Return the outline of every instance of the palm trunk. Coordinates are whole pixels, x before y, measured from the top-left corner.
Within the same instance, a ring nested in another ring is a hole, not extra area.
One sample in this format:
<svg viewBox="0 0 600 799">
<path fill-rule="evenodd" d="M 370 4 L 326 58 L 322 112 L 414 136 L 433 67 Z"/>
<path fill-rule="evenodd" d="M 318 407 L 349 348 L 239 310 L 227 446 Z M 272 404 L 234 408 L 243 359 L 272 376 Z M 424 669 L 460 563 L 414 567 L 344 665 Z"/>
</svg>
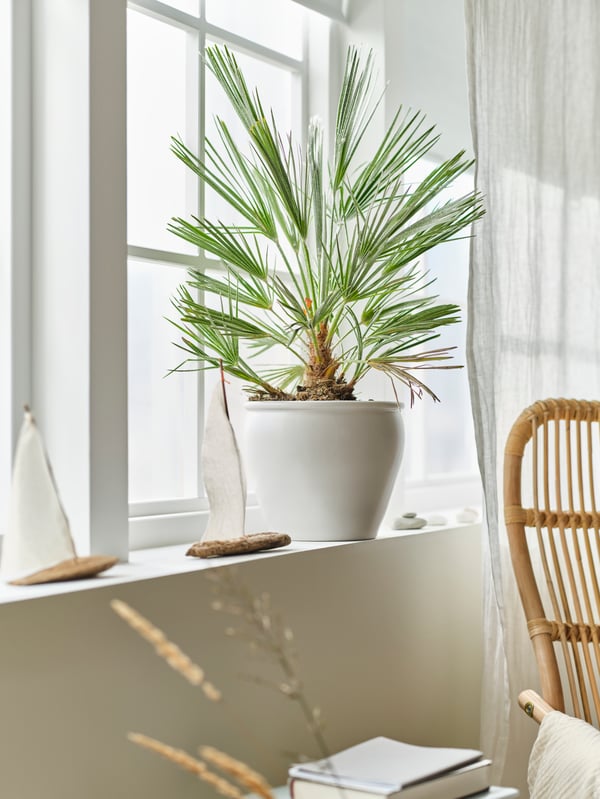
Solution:
<svg viewBox="0 0 600 799">
<path fill-rule="evenodd" d="M 297 399 L 304 400 L 354 400 L 353 383 L 347 383 L 343 374 L 338 374 L 340 363 L 334 356 L 328 338 L 328 327 L 326 322 L 321 322 L 314 340 L 309 341 L 308 352 L 308 360 L 303 379 L 303 385 L 297 387 Z"/>
</svg>

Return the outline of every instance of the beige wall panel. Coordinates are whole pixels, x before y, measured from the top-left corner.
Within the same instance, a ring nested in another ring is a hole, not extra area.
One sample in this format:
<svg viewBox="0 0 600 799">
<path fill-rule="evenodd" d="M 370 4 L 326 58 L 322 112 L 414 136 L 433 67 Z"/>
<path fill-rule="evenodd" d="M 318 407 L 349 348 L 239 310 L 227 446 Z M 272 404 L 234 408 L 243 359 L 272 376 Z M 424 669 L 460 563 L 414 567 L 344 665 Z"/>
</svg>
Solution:
<svg viewBox="0 0 600 799">
<path fill-rule="evenodd" d="M 125 741 L 127 730 L 140 731 L 191 751 L 199 743 L 211 743 L 251 762 L 277 784 L 284 781 L 288 759 L 283 750 L 317 754 L 297 707 L 274 691 L 246 682 L 241 675 L 254 673 L 273 680 L 277 673 L 268 662 L 253 658 L 243 644 L 222 634 L 229 618 L 210 609 L 211 587 L 202 572 L 0 606 L 0 708 L 0 770 L 3 799 L 155 799 L 209 796 L 211 791 L 166 763 Z M 295 632 L 306 693 L 321 708 L 328 723 L 326 734 L 332 750 L 381 734 L 421 744 L 478 746 L 481 665 L 479 531 L 475 525 L 453 532 L 429 533 L 259 560 L 241 566 L 237 574 L 255 591 L 267 590 Z M 108 607 L 113 596 L 127 600 L 161 627 L 206 670 L 208 675 L 225 693 L 227 708 L 211 704 L 163 663 Z"/>
</svg>

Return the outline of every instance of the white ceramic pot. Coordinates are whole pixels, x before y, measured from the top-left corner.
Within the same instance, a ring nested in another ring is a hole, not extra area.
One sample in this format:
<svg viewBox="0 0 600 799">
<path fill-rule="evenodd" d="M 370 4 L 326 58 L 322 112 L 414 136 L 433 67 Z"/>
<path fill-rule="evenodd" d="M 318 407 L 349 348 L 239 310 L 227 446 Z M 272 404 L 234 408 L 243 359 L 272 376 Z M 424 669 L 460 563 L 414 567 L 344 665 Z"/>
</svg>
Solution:
<svg viewBox="0 0 600 799">
<path fill-rule="evenodd" d="M 255 488 L 268 530 L 287 533 L 295 540 L 318 541 L 374 539 L 386 509 L 403 452 L 404 432 L 400 408 L 394 402 L 328 401 L 257 401 L 246 403 L 246 456 L 250 481 Z"/>
</svg>

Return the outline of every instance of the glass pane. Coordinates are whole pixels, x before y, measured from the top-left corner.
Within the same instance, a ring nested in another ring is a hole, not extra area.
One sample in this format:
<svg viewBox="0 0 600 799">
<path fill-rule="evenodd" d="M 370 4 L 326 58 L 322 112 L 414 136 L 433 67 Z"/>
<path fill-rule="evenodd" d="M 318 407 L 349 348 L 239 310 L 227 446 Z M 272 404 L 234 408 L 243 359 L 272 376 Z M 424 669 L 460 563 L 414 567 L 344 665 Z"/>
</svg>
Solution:
<svg viewBox="0 0 600 799">
<path fill-rule="evenodd" d="M 465 237 L 435 247 L 425 257 L 425 264 L 430 273 L 430 277 L 436 277 L 434 290 L 443 300 L 466 304 L 468 280 L 470 244 L 470 230 L 467 228 L 458 235 Z M 451 187 L 440 195 L 439 204 L 454 199 L 458 199 L 474 190 L 473 176 L 469 174 L 463 174 L 454 181 Z"/>
<path fill-rule="evenodd" d="M 216 0 L 206 0 L 206 13 L 208 22 L 226 30 L 297 59 L 302 58 L 304 10 L 297 4 L 288 0 Z"/>
<path fill-rule="evenodd" d="M 435 282 L 428 291 L 439 296 L 441 302 L 466 303 L 467 297 L 470 240 L 467 238 L 462 239 L 438 245 L 424 256 L 424 265 L 429 273 L 429 279 L 436 278 Z M 468 229 L 463 235 L 468 235 Z"/>
<path fill-rule="evenodd" d="M 406 413 L 406 441 L 405 472 L 408 480 L 429 480 L 444 475 L 477 473 L 477 463 L 467 373 L 464 367 L 460 370 L 428 370 L 421 375 L 425 382 L 439 397 L 442 402 L 434 404 L 427 396 Z M 453 358 L 448 364 L 465 365 L 466 304 L 469 262 L 469 239 L 465 238 L 440 245 L 421 256 L 421 265 L 436 282 L 425 290 L 426 295 L 438 295 L 438 302 L 452 302 L 463 306 L 462 323 L 439 329 L 440 337 L 424 347 L 433 348 L 456 345 L 456 350 L 452 351 Z M 440 203 L 462 196 L 473 190 L 473 177 L 467 173 L 456 179 L 422 215 Z M 439 162 L 422 158 L 407 174 L 407 182 L 414 183 L 422 181 Z M 467 229 L 461 236 L 470 234 Z"/>
<path fill-rule="evenodd" d="M 425 381 L 439 397 L 441 401 L 432 406 L 427 399 L 425 439 L 425 475 L 429 477 L 440 474 L 465 473 L 473 474 L 477 472 L 477 461 L 467 372 L 465 364 L 465 323 L 448 327 L 442 331 L 441 345 L 457 345 L 453 363 L 462 364 L 465 368 L 459 370 L 435 371 L 429 372 Z"/>
<path fill-rule="evenodd" d="M 176 319 L 170 300 L 178 285 L 185 280 L 185 270 L 176 267 L 132 260 L 129 265 L 128 276 L 129 436 L 129 482 L 130 502 L 198 497 L 198 373 L 166 374 L 183 359 L 183 353 L 171 343 L 177 338 L 176 330 L 165 318 Z"/>
<path fill-rule="evenodd" d="M 272 109 L 279 132 L 285 137 L 291 130 L 296 145 L 301 141 L 300 132 L 300 95 L 299 84 L 292 73 L 288 70 L 240 53 L 234 52 L 251 90 L 257 86 L 265 110 Z M 248 135 L 218 83 L 207 69 L 206 84 L 206 136 L 222 152 L 214 119 L 217 116 L 225 122 L 236 144 L 246 155 L 250 154 Z M 205 212 L 208 219 L 232 223 L 241 222 L 240 217 L 222 200 L 211 190 L 207 188 L 205 200 Z"/>
<path fill-rule="evenodd" d="M 187 141 L 191 136 L 193 107 L 188 105 L 188 99 L 193 93 L 188 83 L 187 68 L 188 49 L 194 45 L 195 39 L 192 34 L 133 10 L 128 10 L 128 19 L 128 240 L 130 244 L 179 252 L 193 252 L 194 248 L 166 230 L 167 225 L 172 216 L 187 216 L 194 211 L 193 196 L 195 184 L 190 172 L 170 153 L 170 136 L 179 134 Z"/>
<path fill-rule="evenodd" d="M 445 302 L 466 303 L 468 279 L 470 238 L 468 238 L 471 231 L 467 228 L 457 235 L 465 237 L 437 246 L 422 256 L 423 266 L 437 282 L 429 289 Z M 472 174 L 466 173 L 455 179 L 451 186 L 442 192 L 434 203 L 430 204 L 420 216 L 424 215 L 443 203 L 457 199 L 473 191 L 474 187 Z M 407 172 L 407 180 L 413 184 L 422 181 L 440 163 L 424 157 Z"/>
</svg>

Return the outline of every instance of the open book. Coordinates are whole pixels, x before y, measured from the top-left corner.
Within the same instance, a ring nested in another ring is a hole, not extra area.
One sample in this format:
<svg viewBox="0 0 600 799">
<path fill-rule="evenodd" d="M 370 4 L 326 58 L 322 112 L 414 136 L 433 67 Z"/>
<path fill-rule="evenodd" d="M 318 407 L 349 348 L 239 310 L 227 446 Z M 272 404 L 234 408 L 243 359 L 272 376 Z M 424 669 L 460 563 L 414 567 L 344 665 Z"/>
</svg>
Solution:
<svg viewBox="0 0 600 799">
<path fill-rule="evenodd" d="M 289 770 L 290 783 L 293 799 L 366 799 L 370 797 L 392 797 L 398 793 L 400 799 L 454 799 L 486 789 L 489 785 L 491 761 L 483 759 L 479 750 L 414 746 L 383 737 L 379 737 L 359 744 L 332 756 L 328 759 L 294 766 Z"/>
</svg>

